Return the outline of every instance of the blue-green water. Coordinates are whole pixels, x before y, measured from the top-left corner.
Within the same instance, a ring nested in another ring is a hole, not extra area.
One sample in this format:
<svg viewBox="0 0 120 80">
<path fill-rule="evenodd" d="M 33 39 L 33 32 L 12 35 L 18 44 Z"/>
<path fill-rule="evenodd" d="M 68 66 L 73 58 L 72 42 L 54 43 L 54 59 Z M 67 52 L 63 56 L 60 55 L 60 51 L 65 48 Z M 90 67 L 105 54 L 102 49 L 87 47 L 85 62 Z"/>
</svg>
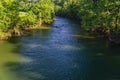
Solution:
<svg viewBox="0 0 120 80">
<path fill-rule="evenodd" d="M 120 80 L 120 52 L 119 47 L 110 47 L 106 41 L 102 39 L 89 36 L 85 35 L 81 32 L 80 25 L 74 22 L 64 18 L 56 17 L 54 22 L 53 25 L 45 27 L 39 30 L 34 30 L 25 35 L 20 38 L 13 38 L 12 40 L 8 41 L 1 41 L 0 44 L 0 80 Z"/>
</svg>

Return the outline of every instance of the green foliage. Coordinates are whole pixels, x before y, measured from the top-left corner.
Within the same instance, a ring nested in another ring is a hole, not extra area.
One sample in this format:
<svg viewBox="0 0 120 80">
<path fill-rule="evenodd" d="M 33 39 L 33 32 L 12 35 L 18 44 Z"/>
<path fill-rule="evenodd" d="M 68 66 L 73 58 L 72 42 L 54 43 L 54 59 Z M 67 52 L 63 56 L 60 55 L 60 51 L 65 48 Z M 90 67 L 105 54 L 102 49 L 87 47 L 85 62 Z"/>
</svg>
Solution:
<svg viewBox="0 0 120 80">
<path fill-rule="evenodd" d="M 56 7 L 55 10 L 56 8 L 56 13 L 57 15 L 69 17 L 73 19 L 82 20 L 81 23 L 83 27 L 87 30 L 91 30 L 96 28 L 101 27 L 106 30 L 109 30 L 120 31 L 120 1 L 118 0 L 55 0 Z"/>
<path fill-rule="evenodd" d="M 54 4 L 50 1 L 52 0 L 41 0 L 36 3 L 32 5 L 31 11 L 36 15 L 37 19 L 40 19 L 40 17 L 43 21 L 43 23 L 51 23 L 48 21 L 51 21 L 53 19 L 54 15 Z"/>
<path fill-rule="evenodd" d="M 17 23 L 19 19 L 18 16 L 19 14 L 18 5 L 16 1 L 12 1 L 12 0 L 8 2 L 6 0 L 2 0 L 1 2 L 0 0 L 0 6 L 1 4 L 0 11 L 1 9 L 0 16 L 0 28 L 1 30 L 0 31 L 4 30 L 8 28 L 13 28 L 13 25 L 14 27 Z"/>
<path fill-rule="evenodd" d="M 19 27 L 21 28 L 30 27 L 28 26 L 34 25 L 36 21 L 36 16 L 31 12 L 26 13 L 28 12 L 20 12 L 19 15 L 20 19 L 19 24 L 20 22 Z"/>
<path fill-rule="evenodd" d="M 52 1 L 50 0 L 35 0 L 37 1 L 31 0 L 0 0 L 0 30 L 1 32 L 6 31 L 10 29 L 19 28 L 23 28 L 33 25 L 37 24 L 40 20 L 41 22 L 42 23 L 51 23 L 53 21 L 54 13 L 54 5 Z"/>
</svg>

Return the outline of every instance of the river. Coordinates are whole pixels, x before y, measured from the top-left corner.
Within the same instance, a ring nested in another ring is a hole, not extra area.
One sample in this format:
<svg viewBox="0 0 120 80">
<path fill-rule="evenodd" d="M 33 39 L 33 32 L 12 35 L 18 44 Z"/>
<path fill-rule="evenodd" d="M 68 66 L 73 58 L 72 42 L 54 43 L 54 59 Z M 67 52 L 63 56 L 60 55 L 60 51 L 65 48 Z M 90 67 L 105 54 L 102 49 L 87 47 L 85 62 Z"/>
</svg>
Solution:
<svg viewBox="0 0 120 80">
<path fill-rule="evenodd" d="M 56 17 L 54 23 L 50 26 L 44 26 L 40 28 L 42 29 L 37 30 L 33 30 L 28 33 L 28 34 L 24 35 L 19 38 L 14 38 L 8 41 L 0 41 L 0 80 L 120 80 L 120 49 L 117 47 L 110 47 L 107 42 L 104 39 L 100 38 L 96 38 L 88 36 L 85 36 L 81 31 L 80 25 L 75 22 L 65 18 L 57 17 Z"/>
</svg>

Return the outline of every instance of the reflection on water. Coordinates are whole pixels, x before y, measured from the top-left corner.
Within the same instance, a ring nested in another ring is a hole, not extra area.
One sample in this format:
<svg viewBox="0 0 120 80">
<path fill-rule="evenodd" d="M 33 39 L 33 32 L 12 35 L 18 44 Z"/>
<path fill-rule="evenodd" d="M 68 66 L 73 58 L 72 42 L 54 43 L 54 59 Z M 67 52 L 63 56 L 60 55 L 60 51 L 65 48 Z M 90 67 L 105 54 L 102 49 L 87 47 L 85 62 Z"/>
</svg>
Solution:
<svg viewBox="0 0 120 80">
<path fill-rule="evenodd" d="M 83 35 L 80 30 L 79 25 L 74 22 L 64 18 L 55 17 L 55 24 L 54 22 L 52 26 L 47 26 L 43 27 L 39 30 L 33 30 L 24 35 L 19 39 L 15 39 L 18 40 L 17 42 L 13 41 L 14 39 L 10 41 L 4 42 L 0 42 L 0 80 L 119 80 L 120 78 L 120 52 L 119 48 L 114 47 L 110 47 L 108 46 L 106 41 L 99 38 L 91 37 L 87 35 Z"/>
<path fill-rule="evenodd" d="M 17 78 L 17 75 L 9 70 L 9 66 L 8 68 L 7 64 L 12 63 L 23 63 L 27 61 L 29 60 L 25 58 L 23 58 L 20 54 L 19 55 L 17 50 L 19 49 L 19 44 L 13 44 L 9 42 L 5 41 L 7 42 L 3 41 L 5 42 L 1 41 L 0 44 L 0 80 L 19 80 L 21 79 Z"/>
</svg>

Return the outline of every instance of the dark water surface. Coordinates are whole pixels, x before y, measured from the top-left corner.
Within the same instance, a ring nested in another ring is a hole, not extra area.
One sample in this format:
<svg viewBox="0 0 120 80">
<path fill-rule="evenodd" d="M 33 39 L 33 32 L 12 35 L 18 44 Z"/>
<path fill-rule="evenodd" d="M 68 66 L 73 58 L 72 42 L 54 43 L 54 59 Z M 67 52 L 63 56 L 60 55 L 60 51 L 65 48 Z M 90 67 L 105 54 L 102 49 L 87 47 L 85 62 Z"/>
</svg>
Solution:
<svg viewBox="0 0 120 80">
<path fill-rule="evenodd" d="M 80 26 L 74 22 L 64 18 L 56 17 L 54 22 L 52 26 L 43 27 L 42 29 L 38 30 L 34 30 L 30 32 L 30 34 L 22 36 L 21 38 L 8 41 L 5 42 L 1 41 L 0 44 L 0 80 L 120 80 L 120 49 L 117 47 L 109 47 L 107 41 L 106 41 L 102 39 L 95 38 L 88 36 L 84 36 L 80 30 Z"/>
</svg>

